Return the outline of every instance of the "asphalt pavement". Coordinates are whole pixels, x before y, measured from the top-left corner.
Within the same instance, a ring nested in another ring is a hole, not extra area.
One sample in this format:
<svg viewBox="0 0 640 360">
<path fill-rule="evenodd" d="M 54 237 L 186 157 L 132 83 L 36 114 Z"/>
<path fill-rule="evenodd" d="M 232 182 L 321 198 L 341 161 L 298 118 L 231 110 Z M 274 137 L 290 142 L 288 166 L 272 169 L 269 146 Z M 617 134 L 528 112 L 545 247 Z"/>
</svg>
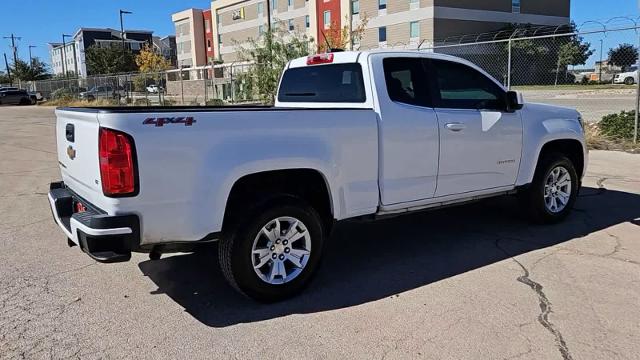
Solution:
<svg viewBox="0 0 640 360">
<path fill-rule="evenodd" d="M 640 344 L 640 155 L 592 150 L 587 175 L 574 212 L 562 225 L 534 226 L 522 219 L 516 202 L 508 196 L 465 206 L 405 216 L 378 222 L 340 224 L 327 245 L 324 262 L 312 284 L 301 296 L 278 304 L 262 305 L 240 296 L 226 284 L 218 267 L 215 246 L 197 254 L 175 254 L 152 262 L 145 254 L 135 254 L 129 263 L 97 264 L 76 248 L 68 248 L 65 237 L 52 220 L 46 195 L 49 183 L 60 179 L 55 150 L 53 109 L 45 107 L 0 107 L 0 359 L 122 358 L 361 359 L 366 358 L 493 359 L 638 359 Z"/>
</svg>

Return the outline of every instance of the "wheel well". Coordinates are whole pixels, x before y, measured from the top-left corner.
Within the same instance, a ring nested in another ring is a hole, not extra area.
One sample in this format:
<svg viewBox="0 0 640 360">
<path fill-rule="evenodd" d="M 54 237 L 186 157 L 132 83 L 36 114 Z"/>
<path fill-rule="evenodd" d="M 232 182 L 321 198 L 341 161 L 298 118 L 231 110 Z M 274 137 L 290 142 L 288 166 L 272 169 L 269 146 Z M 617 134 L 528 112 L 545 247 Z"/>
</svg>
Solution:
<svg viewBox="0 0 640 360">
<path fill-rule="evenodd" d="M 247 175 L 235 181 L 228 198 L 223 223 L 223 229 L 240 218 L 238 217 L 246 214 L 247 204 L 256 205 L 278 195 L 292 195 L 304 199 L 318 212 L 328 230 L 333 223 L 333 218 L 330 193 L 325 179 L 320 172 L 310 169 L 287 169 L 283 170 L 268 171 Z"/>
<path fill-rule="evenodd" d="M 545 154 L 548 154 L 556 152 L 561 153 L 568 157 L 574 165 L 578 176 L 581 177 L 584 169 L 584 156 L 582 144 L 579 141 L 571 139 L 565 139 L 561 140 L 555 140 L 547 143 L 542 147 L 538 161 L 538 165 Z"/>
</svg>

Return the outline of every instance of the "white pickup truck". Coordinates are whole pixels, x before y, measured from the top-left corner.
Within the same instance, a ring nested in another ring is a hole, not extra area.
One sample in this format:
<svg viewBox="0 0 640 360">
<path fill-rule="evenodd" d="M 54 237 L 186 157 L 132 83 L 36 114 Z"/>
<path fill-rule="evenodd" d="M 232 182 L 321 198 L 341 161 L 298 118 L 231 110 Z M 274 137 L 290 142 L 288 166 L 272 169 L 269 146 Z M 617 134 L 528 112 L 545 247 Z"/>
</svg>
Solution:
<svg viewBox="0 0 640 360">
<path fill-rule="evenodd" d="M 63 181 L 51 184 L 49 199 L 55 220 L 68 239 L 69 246 L 77 245 L 92 258 L 102 262 L 129 261 L 132 252 L 148 252 L 153 260 L 168 252 L 191 251 L 200 244 L 217 240 L 220 264 L 229 283 L 242 293 L 260 301 L 276 301 L 297 293 L 308 283 L 321 257 L 323 245 L 336 221 L 358 218 L 378 218 L 507 194 L 518 194 L 526 211 L 536 221 L 546 223 L 562 220 L 573 206 L 588 161 L 580 114 L 574 110 L 524 102 L 517 93 L 505 90 L 502 85 L 473 64 L 457 58 L 432 53 L 404 51 L 332 52 L 291 61 L 282 75 L 275 107 L 123 107 L 65 108 L 57 110 L 57 153 Z"/>
</svg>

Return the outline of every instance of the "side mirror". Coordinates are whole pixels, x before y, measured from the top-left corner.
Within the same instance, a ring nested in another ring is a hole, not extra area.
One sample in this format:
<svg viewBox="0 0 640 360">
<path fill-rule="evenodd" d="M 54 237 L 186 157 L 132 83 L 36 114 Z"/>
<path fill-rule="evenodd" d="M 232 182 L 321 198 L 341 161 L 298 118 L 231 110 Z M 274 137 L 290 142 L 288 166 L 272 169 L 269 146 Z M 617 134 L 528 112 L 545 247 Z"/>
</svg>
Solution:
<svg viewBox="0 0 640 360">
<path fill-rule="evenodd" d="M 522 108 L 524 104 L 524 100 L 522 94 L 518 92 L 514 91 L 509 91 L 506 93 L 507 101 L 507 111 L 513 112 L 514 111 L 522 109 Z"/>
</svg>

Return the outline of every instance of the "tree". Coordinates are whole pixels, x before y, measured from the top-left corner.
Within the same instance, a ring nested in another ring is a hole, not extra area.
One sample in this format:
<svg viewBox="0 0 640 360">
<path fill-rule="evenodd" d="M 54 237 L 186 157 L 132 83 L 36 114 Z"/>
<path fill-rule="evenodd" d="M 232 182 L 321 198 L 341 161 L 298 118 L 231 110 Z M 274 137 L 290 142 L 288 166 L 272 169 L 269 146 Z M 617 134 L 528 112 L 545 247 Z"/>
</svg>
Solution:
<svg viewBox="0 0 640 360">
<path fill-rule="evenodd" d="M 137 91 L 146 91 L 147 85 L 160 82 L 160 72 L 164 71 L 171 68 L 171 63 L 159 53 L 155 51 L 149 46 L 145 44 L 145 45 L 138 55 L 135 57 L 135 61 L 142 74 L 134 79 L 134 86 Z"/>
<path fill-rule="evenodd" d="M 159 53 L 155 51 L 149 46 L 146 43 L 143 48 L 140 52 L 135 58 L 135 62 L 141 72 L 149 73 L 156 72 L 160 72 L 169 69 L 171 66 L 170 62 Z"/>
<path fill-rule="evenodd" d="M 290 33 L 283 31 L 276 25 L 276 29 L 264 33 L 257 39 L 249 39 L 247 45 L 240 46 L 239 56 L 242 60 L 254 63 L 247 71 L 239 74 L 237 78 L 240 85 L 236 90 L 243 97 L 249 99 L 257 98 L 266 103 L 273 103 L 280 76 L 287 62 L 293 59 L 309 55 L 313 48 L 313 39 L 304 34 L 298 32 Z"/>
<path fill-rule="evenodd" d="M 609 62 L 614 65 L 625 69 L 630 66 L 636 64 L 638 57 L 638 48 L 630 44 L 622 44 L 614 49 L 609 49 Z"/>
<path fill-rule="evenodd" d="M 570 40 L 559 47 L 558 54 L 558 59 L 555 83 L 557 86 L 559 73 L 561 68 L 564 68 L 566 77 L 566 72 L 569 65 L 573 66 L 578 65 L 584 65 L 595 50 L 591 49 L 591 44 L 587 42 L 583 42 L 582 38 L 578 36 L 572 36 Z"/>
<path fill-rule="evenodd" d="M 10 84 L 11 82 L 9 76 L 5 73 L 6 72 L 0 71 L 0 84 Z"/>
<path fill-rule="evenodd" d="M 43 63 L 37 57 L 32 59 L 32 63 L 30 64 L 26 62 L 19 59 L 12 65 L 11 72 L 14 77 L 23 81 L 29 81 L 42 80 L 50 78 L 51 76 L 45 64 Z"/>
<path fill-rule="evenodd" d="M 122 48 L 117 46 L 105 47 L 99 47 L 94 45 L 85 50 L 85 54 L 87 73 L 91 75 L 110 74 L 130 72 L 137 71 L 137 67 L 133 53 L 126 48 L 123 54 Z"/>
<path fill-rule="evenodd" d="M 334 49 L 353 50 L 353 46 L 359 43 L 366 29 L 369 19 L 364 13 L 357 26 L 351 29 L 346 25 L 341 28 L 337 25 L 337 22 L 332 22 L 327 30 L 322 32 L 323 38 L 318 40 L 318 47 L 321 52 L 325 52 Z M 346 16 L 345 23 L 349 23 L 350 19 Z"/>
</svg>

